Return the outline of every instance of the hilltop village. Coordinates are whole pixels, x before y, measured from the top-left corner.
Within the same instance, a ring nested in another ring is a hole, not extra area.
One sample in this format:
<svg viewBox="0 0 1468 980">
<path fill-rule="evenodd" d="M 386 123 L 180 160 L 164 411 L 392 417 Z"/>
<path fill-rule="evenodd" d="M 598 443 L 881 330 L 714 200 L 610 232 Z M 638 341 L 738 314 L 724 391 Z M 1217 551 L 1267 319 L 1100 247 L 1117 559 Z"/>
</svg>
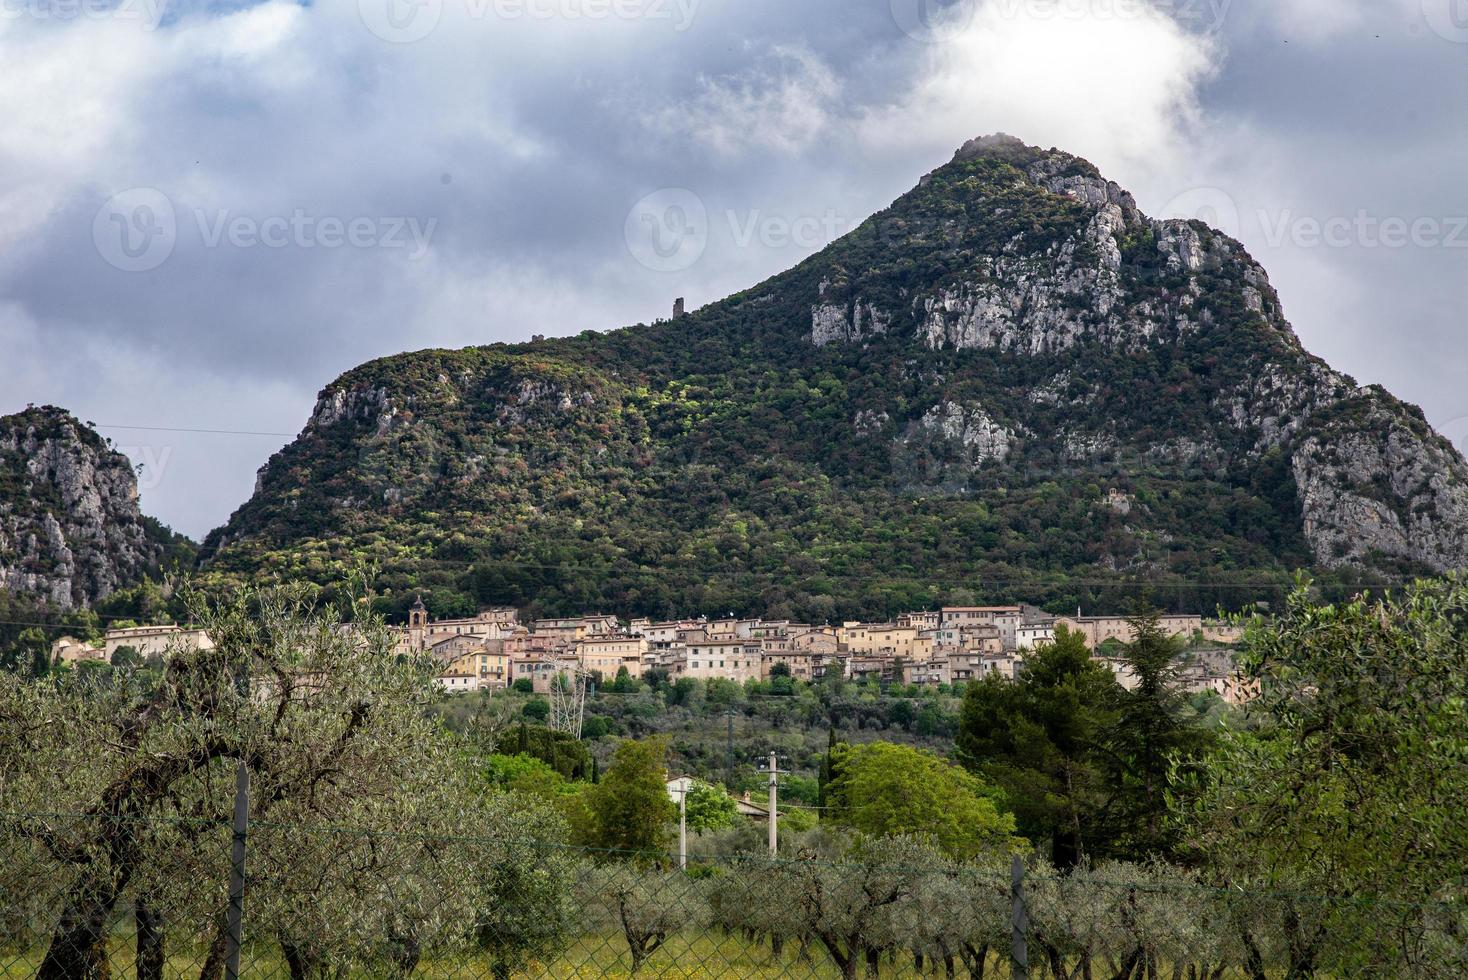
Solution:
<svg viewBox="0 0 1468 980">
<path fill-rule="evenodd" d="M 494 608 L 467 619 L 431 620 L 421 602 L 414 604 L 400 642 L 404 652 L 429 653 L 442 667 L 438 682 L 450 692 L 506 688 L 524 679 L 537 691 L 546 691 L 555 675 L 573 669 L 607 680 L 624 671 L 633 677 L 658 669 L 672 678 L 726 679 L 739 683 L 768 680 L 774 673 L 813 682 L 831 673 L 852 680 L 874 678 L 886 683 L 933 686 L 967 682 L 994 672 L 1011 679 L 1021 670 L 1027 652 L 1052 641 L 1059 626 L 1081 634 L 1096 659 L 1110 662 L 1124 687 L 1129 680 L 1119 660 L 1109 656 L 1116 645 L 1132 639 L 1131 621 L 1123 615 L 1051 616 L 1032 606 L 959 606 L 902 614 L 892 622 L 819 625 L 760 619 L 621 620 L 607 614 L 519 622 L 516 609 Z M 1189 641 L 1185 679 L 1190 690 L 1213 690 L 1232 703 L 1246 699 L 1229 646 L 1240 638 L 1239 627 L 1205 621 L 1199 614 L 1162 615 L 1163 630 Z"/>
<path fill-rule="evenodd" d="M 1052 616 L 1031 605 L 957 606 L 901 614 L 892 622 L 815 625 L 782 620 L 693 618 L 659 622 L 596 614 L 522 622 L 518 610 L 508 607 L 489 608 L 470 618 L 433 620 L 420 598 L 410 609 L 407 624 L 398 628 L 398 650 L 405 654 L 428 655 L 438 667 L 437 682 L 447 692 L 458 693 L 521 687 L 545 694 L 557 675 L 576 671 L 595 681 L 659 670 L 671 678 L 726 679 L 740 684 L 781 675 L 809 682 L 834 674 L 845 679 L 935 687 L 961 684 L 994 673 L 1012 680 L 1023 667 L 1027 653 L 1053 640 L 1059 627 L 1080 634 L 1095 659 L 1109 664 L 1125 688 L 1131 680 L 1116 647 L 1132 639 L 1132 620 L 1121 614 Z M 1241 628 L 1193 614 L 1162 614 L 1162 630 L 1186 641 L 1181 680 L 1189 691 L 1212 690 L 1231 703 L 1247 701 L 1250 689 L 1238 677 L 1231 647 L 1241 638 Z M 52 646 L 53 663 L 74 665 L 86 661 L 118 662 L 118 656 L 144 661 L 182 647 L 211 647 L 207 633 L 176 625 L 111 628 L 100 647 L 66 636 Z"/>
<path fill-rule="evenodd" d="M 832 674 L 848 679 L 926 686 L 962 684 L 992 672 L 1011 679 L 1021 670 L 1027 653 L 1051 641 L 1060 626 L 1080 634 L 1096 659 L 1109 663 L 1125 687 L 1130 679 L 1114 648 L 1132 638 L 1131 621 L 1124 615 L 1051 616 L 1032 606 L 954 606 L 900 615 L 893 622 L 816 625 L 779 620 L 694 618 L 660 622 L 642 618 L 624 621 L 607 614 L 521 621 L 516 608 L 490 608 L 471 618 L 432 620 L 421 600 L 414 603 L 405 626 L 399 628 L 399 651 L 430 656 L 439 667 L 438 682 L 445 691 L 457 693 L 522 687 L 545 693 L 556 675 L 576 670 L 594 681 L 661 670 L 671 678 L 725 679 L 741 683 L 782 675 L 813 682 Z M 1159 623 L 1168 634 L 1187 640 L 1182 680 L 1190 691 L 1212 690 L 1231 703 L 1246 701 L 1248 690 L 1238 678 L 1230 645 L 1240 640 L 1240 628 L 1191 614 L 1162 615 Z M 179 646 L 209 646 L 207 634 L 175 625 L 110 629 L 102 646 L 92 647 L 68 637 L 56 642 L 52 658 L 61 664 L 93 659 L 114 662 L 120 650 L 131 650 L 139 659 L 163 655 Z"/>
</svg>

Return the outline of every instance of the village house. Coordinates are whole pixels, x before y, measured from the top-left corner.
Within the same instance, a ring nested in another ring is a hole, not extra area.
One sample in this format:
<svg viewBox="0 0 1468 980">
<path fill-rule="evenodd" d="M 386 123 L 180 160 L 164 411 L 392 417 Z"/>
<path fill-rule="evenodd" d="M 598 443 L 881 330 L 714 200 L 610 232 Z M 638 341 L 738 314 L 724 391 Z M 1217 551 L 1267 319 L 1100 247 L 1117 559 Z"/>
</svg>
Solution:
<svg viewBox="0 0 1468 980">
<path fill-rule="evenodd" d="M 921 658 L 929 654 L 933 645 L 932 636 L 921 636 L 918 628 L 887 623 L 877 624 L 845 623 L 837 632 L 838 641 L 851 655 L 862 656 L 883 654 L 909 659 Z"/>
<path fill-rule="evenodd" d="M 762 650 L 761 665 L 761 679 L 768 680 L 774 667 L 778 664 L 783 665 L 789 670 L 789 676 L 795 679 L 809 681 L 815 677 L 815 665 L 819 657 L 815 654 L 805 651 L 782 649 L 771 649 L 766 647 Z"/>
<path fill-rule="evenodd" d="M 51 661 L 53 665 L 63 665 L 73 667 L 82 662 L 107 662 L 108 658 L 104 648 L 90 644 L 71 636 L 62 636 L 53 643 L 51 649 Z"/>
<path fill-rule="evenodd" d="M 635 620 L 629 628 L 629 633 L 642 636 L 648 643 L 650 649 L 665 649 L 677 643 L 684 634 L 700 629 L 705 625 L 704 621 L 692 619 L 679 620 L 653 623 L 646 620 Z"/>
<path fill-rule="evenodd" d="M 941 624 L 941 614 L 936 611 L 916 611 L 900 614 L 895 621 L 898 626 L 910 627 L 920 630 L 936 630 Z"/>
<path fill-rule="evenodd" d="M 153 656 L 166 657 L 176 650 L 204 650 L 213 649 L 213 642 L 205 631 L 200 629 L 186 629 L 177 625 L 166 625 L 110 629 L 106 631 L 104 645 L 104 657 L 110 662 L 119 649 L 126 647 L 133 649 L 143 660 Z"/>
<path fill-rule="evenodd" d="M 532 632 L 539 635 L 555 636 L 569 643 L 573 643 L 589 636 L 608 636 L 620 633 L 620 625 L 616 617 L 607 615 L 590 615 L 586 616 L 557 618 L 535 620 L 532 625 Z"/>
<path fill-rule="evenodd" d="M 481 649 L 464 653 L 448 662 L 438 676 L 439 683 L 447 690 L 505 689 L 511 684 L 510 657 L 502 651 L 493 651 Z M 466 676 L 472 678 L 472 685 L 461 679 Z M 454 679 L 453 683 L 446 682 L 450 678 Z"/>
<path fill-rule="evenodd" d="M 475 637 L 485 639 L 501 639 L 523 629 L 518 624 L 518 612 L 513 608 L 499 607 L 482 611 L 474 617 L 442 620 L 431 620 L 420 595 L 409 610 L 408 625 L 399 631 L 398 651 L 408 653 L 419 653 L 427 651 L 441 641 L 451 637 Z"/>
<path fill-rule="evenodd" d="M 1016 630 L 1016 649 L 1020 651 L 1031 650 L 1054 641 L 1055 631 L 1052 621 L 1043 623 L 1033 623 L 1022 625 Z"/>
<path fill-rule="evenodd" d="M 561 664 L 543 659 L 537 655 L 514 654 L 509 656 L 509 681 L 511 686 L 521 680 L 529 681 L 534 692 L 544 694 L 550 692 L 552 680 L 572 664 Z"/>
<path fill-rule="evenodd" d="M 1095 650 L 1110 639 L 1125 643 L 1132 641 L 1134 637 L 1130 617 L 1123 615 L 1098 615 L 1088 616 L 1058 616 L 1055 621 L 1056 625 L 1064 624 L 1070 630 L 1081 634 L 1088 649 Z M 1191 637 L 1203 627 L 1202 616 L 1194 614 L 1167 614 L 1160 617 L 1159 626 L 1169 636 Z"/>
<path fill-rule="evenodd" d="M 1011 680 L 1015 679 L 1023 663 L 1022 659 L 1011 653 L 978 653 L 965 651 L 949 653 L 947 657 L 948 663 L 948 683 L 968 682 L 981 679 L 992 672 Z"/>
<path fill-rule="evenodd" d="M 835 629 L 830 627 L 813 627 L 801 631 L 793 632 L 787 637 L 789 649 L 797 651 L 803 651 L 822 656 L 832 656 L 838 652 L 839 644 Z"/>
<path fill-rule="evenodd" d="M 583 670 L 600 672 L 605 679 L 615 678 L 620 668 L 625 668 L 632 677 L 640 676 L 643 665 L 643 659 L 648 650 L 647 640 L 640 636 L 607 636 L 583 639 L 576 644 L 575 657 Z"/>
<path fill-rule="evenodd" d="M 709 640 L 682 648 L 682 657 L 672 663 L 675 675 L 706 679 L 724 678 L 738 682 L 761 679 L 763 672 L 763 660 L 760 645 L 736 639 Z"/>
<path fill-rule="evenodd" d="M 1023 615 L 1023 607 L 1016 606 L 957 606 L 943 607 L 940 612 L 940 623 L 942 627 L 973 625 L 995 625 L 995 618 L 1001 616 Z"/>
</svg>

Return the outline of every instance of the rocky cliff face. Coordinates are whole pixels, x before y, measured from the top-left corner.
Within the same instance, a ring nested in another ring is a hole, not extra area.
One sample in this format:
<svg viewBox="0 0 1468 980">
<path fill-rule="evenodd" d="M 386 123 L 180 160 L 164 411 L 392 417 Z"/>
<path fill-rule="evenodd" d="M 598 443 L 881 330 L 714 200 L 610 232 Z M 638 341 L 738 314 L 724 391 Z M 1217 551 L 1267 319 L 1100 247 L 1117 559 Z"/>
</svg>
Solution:
<svg viewBox="0 0 1468 980">
<path fill-rule="evenodd" d="M 136 478 L 128 458 L 109 449 L 96 433 L 59 408 L 43 407 L 0 418 L 0 587 L 34 596 L 59 609 L 86 606 L 125 585 L 131 585 L 160 560 L 165 550 L 138 510 Z"/>
<path fill-rule="evenodd" d="M 346 554 L 367 555 L 485 602 L 552 596 L 550 603 L 662 612 L 742 608 L 814 618 L 880 613 L 924 594 L 1114 602 L 1094 582 L 1177 583 L 1180 605 L 1268 596 L 1301 567 L 1375 579 L 1468 566 L 1468 465 L 1409 405 L 1343 376 L 1301 348 L 1266 273 L 1239 243 L 1201 223 L 1153 219 L 1085 160 L 997 135 L 972 141 L 889 208 L 789 272 L 678 320 L 525 345 L 408 354 L 367 364 L 328 386 L 302 436 L 263 469 L 256 495 L 205 546 L 213 567 L 245 573 L 265 563 L 312 574 Z M 1229 593 L 1200 591 L 1196 582 L 1239 581 Z"/>
</svg>

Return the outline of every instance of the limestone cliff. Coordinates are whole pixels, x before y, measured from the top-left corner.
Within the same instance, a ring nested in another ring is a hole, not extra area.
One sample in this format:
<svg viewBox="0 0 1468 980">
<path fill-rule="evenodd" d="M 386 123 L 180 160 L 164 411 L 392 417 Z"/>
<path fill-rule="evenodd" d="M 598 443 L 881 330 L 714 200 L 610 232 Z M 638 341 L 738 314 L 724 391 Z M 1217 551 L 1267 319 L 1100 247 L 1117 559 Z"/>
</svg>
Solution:
<svg viewBox="0 0 1468 980">
<path fill-rule="evenodd" d="M 165 545 L 156 524 L 150 525 L 139 511 L 136 477 L 127 457 L 110 449 L 95 432 L 61 409 L 42 406 L 0 419 L 0 587 L 37 598 L 58 609 L 86 606 L 121 587 L 135 583 L 164 557 Z"/>
</svg>

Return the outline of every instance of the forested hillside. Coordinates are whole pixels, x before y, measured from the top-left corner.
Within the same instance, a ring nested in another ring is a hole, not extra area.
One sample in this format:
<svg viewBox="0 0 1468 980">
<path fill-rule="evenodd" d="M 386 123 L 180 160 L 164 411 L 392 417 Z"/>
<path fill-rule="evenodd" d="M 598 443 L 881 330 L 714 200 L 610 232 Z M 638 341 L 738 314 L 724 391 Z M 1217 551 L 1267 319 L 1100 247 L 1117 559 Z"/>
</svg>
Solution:
<svg viewBox="0 0 1468 980">
<path fill-rule="evenodd" d="M 437 616 L 508 602 L 546 613 L 600 609 L 627 614 L 753 613 L 821 622 L 953 602 L 1019 597 L 1061 608 L 1120 605 L 1143 584 L 1165 606 L 1203 610 L 1278 598 L 1294 569 L 1309 567 L 1346 586 L 1463 565 L 1468 554 L 1468 465 L 1413 409 L 1378 388 L 1360 388 L 1302 349 L 1264 272 L 1235 241 L 1198 223 L 1147 219 L 1125 192 L 1077 157 L 995 136 L 971 143 L 887 210 L 791 271 L 678 320 L 527 344 L 405 354 L 364 364 L 326 387 L 302 435 L 263 468 L 255 495 L 205 543 L 205 568 L 222 577 L 270 572 L 328 582 L 362 557 L 380 562 L 396 609 L 421 589 Z"/>
</svg>

